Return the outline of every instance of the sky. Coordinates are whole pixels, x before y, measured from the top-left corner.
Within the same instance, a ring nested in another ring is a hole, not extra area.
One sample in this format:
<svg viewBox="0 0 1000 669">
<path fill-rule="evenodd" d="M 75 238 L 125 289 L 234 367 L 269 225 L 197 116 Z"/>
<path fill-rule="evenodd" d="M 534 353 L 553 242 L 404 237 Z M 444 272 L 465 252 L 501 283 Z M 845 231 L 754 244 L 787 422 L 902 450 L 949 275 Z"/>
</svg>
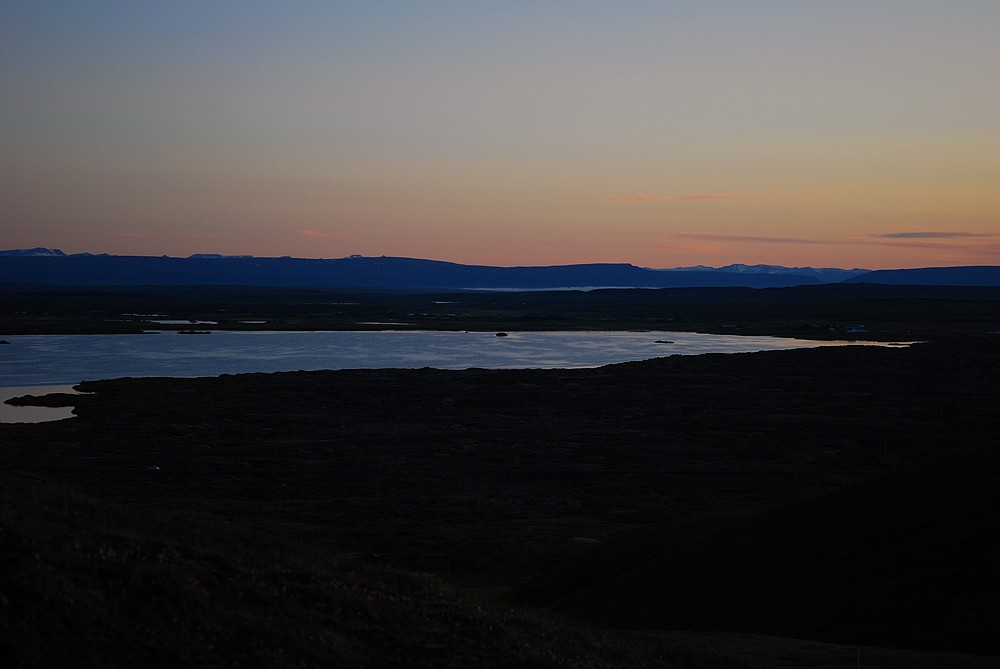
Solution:
<svg viewBox="0 0 1000 669">
<path fill-rule="evenodd" d="M 353 254 L 401 256 L 505 266 L 619 261 L 654 268 L 738 263 L 871 269 L 1000 263 L 1000 3 L 995 0 L 586 2 L 281 2 L 116 2 L 7 0 L 0 5 L 0 249 L 56 247 L 66 252 L 185 256 L 196 253 L 337 258 Z"/>
</svg>

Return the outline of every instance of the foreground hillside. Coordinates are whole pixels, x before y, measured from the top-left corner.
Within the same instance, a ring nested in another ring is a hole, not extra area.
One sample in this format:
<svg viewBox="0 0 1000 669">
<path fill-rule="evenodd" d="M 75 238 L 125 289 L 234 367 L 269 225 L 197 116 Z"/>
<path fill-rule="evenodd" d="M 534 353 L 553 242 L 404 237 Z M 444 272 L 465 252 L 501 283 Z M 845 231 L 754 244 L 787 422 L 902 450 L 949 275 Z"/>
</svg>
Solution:
<svg viewBox="0 0 1000 669">
<path fill-rule="evenodd" d="M 74 405 L 78 418 L 50 423 L 0 425 L 0 464 L 53 477 L 107 500 L 161 504 L 242 517 L 336 552 L 365 554 L 372 560 L 417 571 L 468 572 L 516 555 L 584 539 L 603 540 L 645 524 L 811 496 L 953 446 L 957 437 L 983 442 L 996 436 L 1000 341 L 986 339 L 953 344 L 925 344 L 909 348 L 833 347 L 731 355 L 680 356 L 592 369 L 558 370 L 363 370 L 241 375 L 194 379 L 124 379 L 82 383 L 79 389 L 94 393 L 53 399 Z"/>
<path fill-rule="evenodd" d="M 725 631 L 812 639 L 852 644 L 969 651 L 1000 655 L 1000 538 L 995 529 L 1000 526 L 1000 455 L 996 444 L 981 448 L 958 448 L 816 497 L 763 510 L 645 529 L 611 541 L 514 590 L 511 600 L 548 607 L 601 624 L 640 629 Z"/>
<path fill-rule="evenodd" d="M 239 639 L 263 640 L 266 659 L 300 652 L 306 664 L 327 662 L 314 640 L 336 638 L 343 665 L 359 654 L 381 664 L 457 664 L 491 666 L 543 666 L 554 653 L 565 664 L 656 664 L 656 657 L 750 667 L 852 666 L 860 645 L 865 667 L 997 666 L 998 543 L 997 448 L 1000 339 L 985 336 L 895 348 L 846 347 L 668 358 L 579 370 L 355 370 L 243 375 L 196 379 L 123 379 L 82 383 L 93 394 L 23 399 L 19 402 L 75 406 L 76 418 L 44 424 L 0 424 L 0 464 L 72 485 L 88 494 L 123 503 L 202 511 L 313 545 L 311 550 L 215 524 L 182 525 L 161 515 L 83 502 L 49 503 L 45 494 L 12 488 L 4 508 L 5 565 L 6 638 L 41 653 L 62 633 L 98 658 L 106 647 L 167 648 L 163 657 L 203 657 L 208 643 L 251 664 L 257 660 Z M 502 602 L 512 588 L 519 603 L 587 619 L 607 630 L 599 633 L 537 617 L 468 604 L 438 583 L 385 568 L 433 573 L 483 601 Z M 373 592 L 372 613 L 357 618 L 354 584 Z M 609 628 L 644 630 L 622 650 Z M 643 650 L 652 633 L 678 651 Z M 368 566 L 311 551 L 354 555 Z M 115 662 L 137 665 L 139 654 Z"/>
<path fill-rule="evenodd" d="M 580 625 L 542 613 L 465 599 L 453 588 L 428 576 L 381 569 L 260 534 L 229 522 L 108 504 L 31 477 L 5 473 L 0 476 L 0 661 L 4 667 L 174 667 L 179 666 L 302 667 L 690 667 L 694 669 L 755 669 L 840 668 L 861 657 L 866 665 L 897 669 L 996 667 L 996 657 L 820 643 L 789 638 L 707 632 L 628 633 Z M 631 537 L 624 559 L 635 559 L 639 533 Z M 718 525 L 718 519 L 708 518 L 686 528 Z"/>
<path fill-rule="evenodd" d="M 212 666 L 271 667 L 466 667 L 510 667 L 725 666 L 729 664 L 689 657 L 654 639 L 598 631 L 508 609 L 498 610 L 460 598 L 454 590 L 429 577 L 370 567 L 352 560 L 335 558 L 297 543 L 278 540 L 226 523 L 106 504 L 32 478 L 0 474 L 0 659 L 4 666 L 145 667 Z"/>
</svg>

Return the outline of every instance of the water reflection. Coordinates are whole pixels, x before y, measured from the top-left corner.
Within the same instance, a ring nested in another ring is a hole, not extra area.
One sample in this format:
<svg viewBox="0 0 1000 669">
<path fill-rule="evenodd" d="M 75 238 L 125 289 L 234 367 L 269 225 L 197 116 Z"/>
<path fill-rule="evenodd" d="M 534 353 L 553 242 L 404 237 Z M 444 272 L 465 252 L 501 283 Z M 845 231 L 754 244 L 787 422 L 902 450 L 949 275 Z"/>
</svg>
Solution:
<svg viewBox="0 0 1000 669">
<path fill-rule="evenodd" d="M 38 407 L 26 406 L 22 407 L 5 404 L 6 400 L 16 397 L 20 397 L 28 394 L 38 396 L 54 393 L 81 394 L 73 390 L 72 385 L 42 385 L 36 386 L 0 387 L 0 423 L 34 423 L 65 419 L 73 416 L 72 411 L 74 407 Z"/>
<path fill-rule="evenodd" d="M 416 331 L 334 332 L 214 332 L 209 335 L 181 335 L 174 332 L 137 335 L 57 335 L 8 337 L 12 344 L 0 347 L 0 387 L 74 383 L 105 378 L 155 376 L 192 377 L 242 373 L 351 368 L 409 368 L 432 367 L 446 369 L 479 368 L 567 368 L 590 367 L 678 354 L 731 353 L 848 344 L 761 336 L 717 335 L 681 332 L 512 332 L 505 338 L 491 333 Z"/>
</svg>

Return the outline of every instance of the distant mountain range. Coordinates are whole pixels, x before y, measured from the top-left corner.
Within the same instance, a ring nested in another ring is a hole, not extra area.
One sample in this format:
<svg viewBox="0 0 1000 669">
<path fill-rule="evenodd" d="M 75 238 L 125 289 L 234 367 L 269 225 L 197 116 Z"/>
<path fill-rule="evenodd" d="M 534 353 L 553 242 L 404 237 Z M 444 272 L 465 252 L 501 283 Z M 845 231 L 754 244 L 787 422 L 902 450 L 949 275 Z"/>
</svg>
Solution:
<svg viewBox="0 0 1000 669">
<path fill-rule="evenodd" d="M 0 251 L 0 283 L 73 286 L 146 285 L 221 285 L 378 288 L 426 290 L 545 290 L 605 288 L 736 287 L 767 288 L 842 282 L 896 284 L 1000 286 L 1000 267 L 965 267 L 875 271 L 737 264 L 716 268 L 702 266 L 670 269 L 648 269 L 626 264 L 585 264 L 536 267 L 491 267 L 408 258 L 351 256 L 339 259 L 264 258 L 199 254 L 186 258 L 78 254 L 68 255 L 57 249 L 38 248 L 22 250 Z"/>
<path fill-rule="evenodd" d="M 20 249 L 0 251 L 0 256 L 29 257 L 67 257 L 67 255 L 58 249 L 50 249 L 39 247 L 31 249 Z M 77 254 L 80 255 L 92 255 L 90 254 Z"/>
<path fill-rule="evenodd" d="M 734 264 L 723 267 L 714 268 L 701 265 L 692 267 L 670 269 L 661 271 L 697 271 L 748 274 L 784 274 L 815 277 L 824 283 L 832 283 L 842 281 L 849 278 L 869 273 L 871 270 L 856 268 L 848 270 L 835 268 L 787 267 L 775 265 L 767 265 L 761 264 L 755 265 Z"/>
</svg>

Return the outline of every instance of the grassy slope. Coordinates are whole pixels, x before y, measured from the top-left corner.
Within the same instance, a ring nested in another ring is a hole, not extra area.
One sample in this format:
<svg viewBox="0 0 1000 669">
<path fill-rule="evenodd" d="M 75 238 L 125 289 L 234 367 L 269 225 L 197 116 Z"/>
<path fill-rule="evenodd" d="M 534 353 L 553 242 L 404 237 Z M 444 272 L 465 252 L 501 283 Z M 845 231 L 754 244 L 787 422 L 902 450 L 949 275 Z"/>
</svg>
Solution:
<svg viewBox="0 0 1000 669">
<path fill-rule="evenodd" d="M 545 606 L 595 622 L 629 628 L 669 630 L 687 629 L 766 634 L 846 643 L 1000 654 L 1000 643 L 995 633 L 1000 626 L 1000 521 L 1000 455 L 993 449 L 958 449 L 843 488 L 823 496 L 737 517 L 707 520 L 702 527 L 673 525 L 641 531 L 609 542 L 512 592 L 514 601 Z"/>
<path fill-rule="evenodd" d="M 210 520 L 105 504 L 32 478 L 3 473 L 0 479 L 0 662 L 4 666 L 165 666 L 321 666 L 670 667 L 776 669 L 852 667 L 857 649 L 847 646 L 754 635 L 675 632 L 649 636 L 591 629 L 535 613 L 517 612 L 462 599 L 450 588 L 430 578 L 377 569 Z M 916 668 L 996 667 L 997 658 L 861 647 L 863 667 Z"/>
<path fill-rule="evenodd" d="M 453 589 L 429 577 L 371 567 L 353 561 L 335 558 L 303 545 L 261 535 L 232 524 L 100 502 L 33 478 L 6 473 L 0 476 L 0 658 L 5 666 L 355 666 L 492 666 L 496 667 L 737 666 L 676 650 L 677 644 L 624 633 L 603 632 L 548 616 L 492 607 L 461 598 Z"/>
<path fill-rule="evenodd" d="M 699 655 L 710 655 L 720 661 L 736 661 L 748 668 L 757 669 L 845 669 L 859 665 L 867 669 L 996 669 L 1000 664 L 1000 657 L 940 652 L 905 650 L 828 643 L 759 635 L 740 634 L 684 632 L 657 633 L 657 637 Z"/>
</svg>

